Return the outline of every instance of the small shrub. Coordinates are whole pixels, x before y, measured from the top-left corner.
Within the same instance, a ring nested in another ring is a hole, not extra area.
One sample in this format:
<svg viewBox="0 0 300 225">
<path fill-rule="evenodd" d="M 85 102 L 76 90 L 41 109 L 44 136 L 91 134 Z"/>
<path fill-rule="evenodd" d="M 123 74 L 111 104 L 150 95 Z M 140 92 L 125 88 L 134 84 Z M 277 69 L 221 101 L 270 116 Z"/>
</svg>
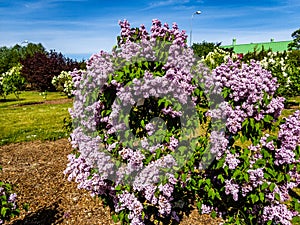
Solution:
<svg viewBox="0 0 300 225">
<path fill-rule="evenodd" d="M 55 87 L 57 91 L 60 91 L 65 93 L 69 98 L 73 96 L 73 92 L 75 88 L 74 89 L 74 84 L 72 78 L 71 72 L 62 71 L 59 76 L 54 76 L 52 80 L 52 83 Z M 82 73 L 84 72 L 83 70 L 79 70 L 78 73 Z"/>
<path fill-rule="evenodd" d="M 81 64 L 77 62 L 64 57 L 62 53 L 58 53 L 54 51 L 48 52 L 36 52 L 32 55 L 28 55 L 26 58 L 21 60 L 22 67 L 21 74 L 25 77 L 27 82 L 30 84 L 30 88 L 34 90 L 45 91 L 45 90 L 50 91 L 55 91 L 55 88 L 52 83 L 53 76 L 57 76 L 63 71 L 71 71 L 76 68 L 78 68 Z"/>
<path fill-rule="evenodd" d="M 2 181 L 0 181 L 0 224 L 2 224 L 6 221 L 9 221 L 11 217 L 13 217 L 17 215 L 19 215 L 20 209 L 19 211 L 18 206 L 16 200 L 16 195 L 17 194 L 13 193 L 12 186 L 9 184 Z M 0 166 L 0 172 L 2 168 Z"/>
<path fill-rule="evenodd" d="M 21 90 L 24 90 L 25 86 L 25 78 L 20 75 L 20 71 L 22 67 L 20 64 L 17 66 L 13 67 L 8 71 L 0 75 L 0 95 L 2 95 L 5 99 L 6 97 L 6 96 L 13 93 L 17 98 L 18 99 L 19 99 L 19 95 Z"/>
</svg>

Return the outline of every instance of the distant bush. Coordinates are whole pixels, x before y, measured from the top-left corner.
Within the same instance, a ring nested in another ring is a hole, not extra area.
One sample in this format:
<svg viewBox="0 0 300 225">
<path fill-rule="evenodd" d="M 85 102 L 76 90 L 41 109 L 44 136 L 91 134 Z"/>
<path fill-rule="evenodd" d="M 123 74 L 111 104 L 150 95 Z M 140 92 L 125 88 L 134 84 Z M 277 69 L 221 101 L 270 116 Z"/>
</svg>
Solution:
<svg viewBox="0 0 300 225">
<path fill-rule="evenodd" d="M 203 62 L 211 69 L 214 69 L 222 64 L 227 62 L 229 58 L 234 59 L 234 60 L 238 59 L 238 55 L 224 50 L 220 48 L 216 47 L 213 51 L 209 52 L 205 57 L 202 57 Z"/>
<path fill-rule="evenodd" d="M 201 58 L 201 57 L 205 57 L 211 52 L 212 52 L 222 44 L 220 43 L 215 43 L 207 42 L 203 41 L 202 43 L 194 43 L 191 47 L 193 50 L 195 55 L 196 55 Z"/>
<path fill-rule="evenodd" d="M 58 53 L 54 51 L 50 51 L 45 53 L 39 52 L 34 53 L 33 55 L 21 60 L 23 66 L 21 72 L 21 73 L 26 79 L 29 84 L 31 89 L 42 91 L 55 91 L 55 88 L 52 83 L 53 76 L 57 76 L 63 71 L 71 71 L 76 68 L 80 68 L 81 64 L 76 61 L 63 57 L 62 53 Z"/>
<path fill-rule="evenodd" d="M 57 91 L 64 92 L 68 97 L 72 97 L 73 96 L 73 92 L 75 88 L 74 85 L 74 83 L 72 79 L 72 73 L 70 72 L 62 71 L 59 76 L 54 76 L 52 80 L 52 83 L 55 87 Z M 77 70 L 78 74 L 80 74 L 84 72 L 84 70 Z"/>
<path fill-rule="evenodd" d="M 25 78 L 20 75 L 20 70 L 22 69 L 22 65 L 21 64 L 17 64 L 19 65 L 13 67 L 8 71 L 4 73 L 0 74 L 0 95 L 5 98 L 6 98 L 6 96 L 13 93 L 18 98 L 19 98 L 19 94 L 21 90 L 23 90 L 25 87 Z"/>
<path fill-rule="evenodd" d="M 69 97 L 73 96 L 72 95 L 72 91 L 74 88 L 73 82 L 72 81 L 72 77 L 69 72 L 63 71 L 57 76 L 54 76 L 52 80 L 52 83 L 55 87 L 57 91 L 63 92 Z"/>
</svg>

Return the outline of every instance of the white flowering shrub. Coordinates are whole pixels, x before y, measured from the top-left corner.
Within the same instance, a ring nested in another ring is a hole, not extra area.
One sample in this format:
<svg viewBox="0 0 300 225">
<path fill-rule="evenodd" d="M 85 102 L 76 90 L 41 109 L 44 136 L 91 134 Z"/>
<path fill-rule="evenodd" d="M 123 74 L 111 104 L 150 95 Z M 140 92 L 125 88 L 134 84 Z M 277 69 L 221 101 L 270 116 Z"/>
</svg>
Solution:
<svg viewBox="0 0 300 225">
<path fill-rule="evenodd" d="M 260 61 L 262 67 L 272 72 L 273 76 L 274 76 L 278 79 L 277 80 L 280 85 L 277 91 L 278 94 L 288 97 L 288 96 L 292 96 L 299 95 L 300 93 L 300 80 L 299 76 L 300 72 L 300 68 L 295 67 L 295 65 L 289 63 L 289 54 L 290 52 L 283 53 L 275 52 L 268 52 L 266 56 Z"/>
<path fill-rule="evenodd" d="M 70 137 L 74 152 L 68 156 L 69 162 L 64 172 L 70 181 L 75 180 L 78 184 L 78 188 L 89 190 L 93 196 L 99 196 L 114 212 L 113 219 L 124 224 L 166 224 L 179 222 L 182 216 L 192 203 L 196 204 L 200 213 L 222 218 L 225 224 L 288 224 L 297 220 L 300 205 L 296 195 L 289 195 L 300 182 L 299 167 L 300 147 L 300 110 L 282 121 L 278 119 L 284 106 L 284 98 L 275 96 L 278 85 L 270 72 L 261 67 L 259 63 L 252 61 L 248 64 L 230 59 L 211 70 L 202 63 L 186 45 L 186 35 L 174 23 L 171 29 L 167 24 L 162 25 L 159 20 L 154 20 L 149 33 L 142 24 L 140 28 L 131 28 L 127 20 L 120 22 L 121 35 L 118 39 L 118 45 L 109 53 L 102 51 L 93 55 L 87 63 L 87 69 L 84 73 L 72 72 L 73 81 L 75 86 L 73 107 L 70 111 L 73 125 L 73 131 Z"/>
<path fill-rule="evenodd" d="M 22 65 L 20 64 L 18 65 L 13 67 L 8 71 L 4 73 L 0 74 L 0 95 L 5 98 L 6 98 L 6 96 L 13 93 L 18 99 L 19 97 L 20 91 L 24 89 L 25 87 L 25 78 L 21 76 L 20 72 L 22 68 Z"/>
<path fill-rule="evenodd" d="M 229 60 L 227 59 L 232 59 L 236 60 L 239 58 L 237 54 L 231 53 L 220 48 L 216 47 L 213 52 L 208 53 L 208 55 L 204 58 L 202 58 L 203 61 L 209 68 L 214 69 L 218 66 L 219 66 L 223 63 L 227 62 Z"/>
<path fill-rule="evenodd" d="M 74 84 L 72 80 L 72 76 L 70 70 L 69 72 L 65 71 L 62 71 L 58 76 L 54 76 L 52 80 L 52 84 L 53 84 L 57 91 L 64 92 L 68 97 L 72 97 L 73 95 L 74 88 Z M 81 72 L 83 72 L 82 70 Z"/>
</svg>

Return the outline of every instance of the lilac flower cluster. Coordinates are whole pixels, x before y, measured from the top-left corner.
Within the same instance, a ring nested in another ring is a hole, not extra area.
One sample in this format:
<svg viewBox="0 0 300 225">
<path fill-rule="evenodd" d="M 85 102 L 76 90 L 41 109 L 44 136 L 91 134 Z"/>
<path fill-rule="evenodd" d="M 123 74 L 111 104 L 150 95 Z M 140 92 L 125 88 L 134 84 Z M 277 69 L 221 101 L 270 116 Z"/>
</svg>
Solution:
<svg viewBox="0 0 300 225">
<path fill-rule="evenodd" d="M 165 39 L 165 41 L 168 41 L 173 43 L 171 44 L 178 45 L 184 47 L 186 46 L 186 42 L 187 36 L 185 33 L 185 31 L 181 31 L 178 29 L 178 25 L 175 23 L 173 23 L 172 28 L 171 30 L 166 22 L 163 27 L 162 24 L 158 19 L 153 19 L 152 21 L 151 34 L 151 38 L 156 40 L 158 38 L 157 37 Z"/>
<path fill-rule="evenodd" d="M 246 118 L 253 117 L 258 121 L 264 118 L 264 115 L 268 114 L 273 115 L 274 118 L 278 118 L 284 106 L 284 98 L 280 97 L 272 97 L 278 86 L 275 78 L 273 78 L 271 73 L 261 67 L 259 63 L 252 61 L 249 65 L 241 63 L 238 61 L 234 62 L 229 59 L 227 63 L 220 66 L 213 70 L 213 73 L 211 77 L 206 77 L 206 85 L 208 89 L 210 85 L 215 85 L 214 92 L 220 93 L 224 88 L 231 89 L 226 97 L 226 101 L 231 102 L 231 106 L 227 105 L 223 113 L 227 119 L 226 125 L 229 132 L 236 134 L 242 127 L 242 123 Z M 270 101 L 268 105 L 264 100 L 265 93 Z"/>
<path fill-rule="evenodd" d="M 225 194 L 229 195 L 230 193 L 233 197 L 234 201 L 238 201 L 239 195 L 238 196 L 239 192 L 239 185 L 234 182 L 236 181 L 230 180 L 225 180 Z"/>
<path fill-rule="evenodd" d="M 117 94 L 118 99 L 120 100 L 121 104 L 115 101 L 112 106 L 112 111 L 109 117 L 110 127 L 109 133 L 113 133 L 121 129 L 126 127 L 125 121 L 120 121 L 120 116 L 124 114 L 124 110 L 125 110 L 132 106 L 137 102 L 139 97 L 148 98 L 151 96 L 156 98 L 160 97 L 164 97 L 168 96 L 176 98 L 181 104 L 185 104 L 187 101 L 187 94 L 182 92 L 182 90 L 176 85 L 176 81 L 171 81 L 167 78 L 163 77 L 154 77 L 150 72 L 146 72 L 143 79 L 133 79 L 133 87 L 128 86 L 120 88 L 119 92 Z M 168 115 L 175 116 L 182 115 L 180 111 L 176 111 L 171 106 L 162 110 L 163 113 Z M 153 134 L 154 130 L 155 130 L 153 124 L 147 124 L 146 129 L 149 135 Z"/>
<path fill-rule="evenodd" d="M 232 154 L 228 149 L 225 153 L 226 153 L 226 156 L 224 166 L 228 165 L 229 169 L 233 170 L 237 167 L 240 162 L 239 158 L 238 160 L 239 154 L 237 153 Z"/>
<path fill-rule="evenodd" d="M 8 198 L 7 202 L 12 204 L 11 209 L 13 209 L 13 210 L 17 208 L 17 204 L 16 202 L 17 198 L 17 194 L 15 193 L 7 193 L 3 187 L 0 187 L 0 196 L 8 196 Z"/>
<path fill-rule="evenodd" d="M 69 162 L 66 169 L 64 170 L 64 174 L 69 176 L 68 177 L 68 181 L 70 181 L 74 179 L 77 184 L 78 182 L 78 189 L 85 189 L 89 191 L 91 191 L 91 195 L 93 196 L 98 195 L 105 195 L 109 189 L 110 188 L 107 182 L 103 179 L 97 173 L 91 174 L 91 166 L 87 165 L 85 159 L 81 156 L 80 155 L 77 159 L 74 155 L 69 155 L 68 158 Z"/>
<path fill-rule="evenodd" d="M 162 40 L 166 42 L 170 42 L 175 45 L 178 45 L 182 47 L 186 47 L 187 46 L 186 42 L 187 36 L 184 31 L 180 31 L 177 24 L 173 22 L 172 28 L 171 30 L 169 26 L 166 22 L 162 27 L 162 22 L 157 19 L 153 19 L 152 21 L 152 25 L 150 31 L 151 33 L 149 34 L 146 29 L 143 23 L 138 30 L 134 28 L 131 28 L 130 24 L 127 20 L 119 21 L 119 24 L 121 28 L 121 41 L 119 42 L 123 43 L 127 40 L 134 37 L 136 35 L 138 36 L 137 40 L 152 40 L 150 41 Z"/>
<path fill-rule="evenodd" d="M 257 187 L 258 185 L 262 185 L 264 181 L 265 181 L 264 176 L 263 168 L 260 168 L 256 169 L 250 169 L 247 171 L 250 176 L 249 175 L 249 179 L 253 187 Z"/>
<path fill-rule="evenodd" d="M 280 148 L 276 149 L 275 152 L 275 163 L 276 165 L 289 164 L 294 163 L 296 160 L 294 151 L 296 147 L 300 145 L 300 111 L 296 111 L 293 115 L 286 118 L 286 122 L 284 124 L 280 125 L 280 131 L 279 129 L 278 139 L 280 140 L 281 144 Z"/>
<path fill-rule="evenodd" d="M 203 204 L 201 206 L 201 213 L 204 214 L 210 214 L 212 212 L 213 208 L 210 206 Z"/>
<path fill-rule="evenodd" d="M 128 219 L 130 219 L 132 225 L 144 225 L 142 217 L 143 206 L 141 202 L 135 197 L 133 193 L 129 193 L 128 191 L 124 191 L 123 193 L 118 195 L 118 202 L 115 206 L 115 211 L 118 212 L 119 212 L 125 209 L 128 209 L 129 211 Z"/>
<path fill-rule="evenodd" d="M 210 150 L 211 153 L 216 155 L 216 159 L 218 160 L 223 156 L 226 151 L 228 147 L 229 142 L 227 138 L 225 137 L 225 133 L 221 131 L 212 131 L 210 135 L 210 141 L 211 145 Z"/>
<path fill-rule="evenodd" d="M 263 222 L 272 221 L 276 224 L 291 225 L 292 225 L 291 221 L 295 214 L 289 210 L 288 209 L 286 205 L 282 204 L 273 204 L 275 205 L 267 206 L 265 207 L 263 212 L 262 219 Z"/>
</svg>

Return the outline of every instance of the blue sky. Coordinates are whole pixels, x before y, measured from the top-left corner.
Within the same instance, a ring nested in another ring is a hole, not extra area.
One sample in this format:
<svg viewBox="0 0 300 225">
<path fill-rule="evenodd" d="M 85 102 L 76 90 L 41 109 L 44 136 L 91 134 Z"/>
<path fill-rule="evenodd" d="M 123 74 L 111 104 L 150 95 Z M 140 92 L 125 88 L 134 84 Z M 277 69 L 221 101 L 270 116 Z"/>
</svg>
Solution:
<svg viewBox="0 0 300 225">
<path fill-rule="evenodd" d="M 48 50 L 53 49 L 69 57 L 78 59 L 87 58 L 92 54 L 103 50 L 110 51 L 116 42 L 116 38 L 120 31 L 118 23 L 119 20 L 127 19 L 134 28 L 143 23 L 150 30 L 152 19 L 156 18 L 171 25 L 174 21 L 178 24 L 179 28 L 185 30 L 189 34 L 192 15 L 196 10 L 201 10 L 202 14 L 194 16 L 192 22 L 193 42 L 200 43 L 204 40 L 208 42 L 222 42 L 222 44 L 232 44 L 232 38 L 237 38 L 237 43 L 266 42 L 273 38 L 277 41 L 286 40 L 291 40 L 291 33 L 300 28 L 300 0 L 235 0 L 231 1 L 227 0 L 167 0 L 163 1 L 129 0 L 125 1 L 113 0 L 20 0 L 16 1 L 6 0 L 0 0 L 0 46 L 12 46 L 25 40 L 35 43 L 42 43 Z"/>
</svg>

